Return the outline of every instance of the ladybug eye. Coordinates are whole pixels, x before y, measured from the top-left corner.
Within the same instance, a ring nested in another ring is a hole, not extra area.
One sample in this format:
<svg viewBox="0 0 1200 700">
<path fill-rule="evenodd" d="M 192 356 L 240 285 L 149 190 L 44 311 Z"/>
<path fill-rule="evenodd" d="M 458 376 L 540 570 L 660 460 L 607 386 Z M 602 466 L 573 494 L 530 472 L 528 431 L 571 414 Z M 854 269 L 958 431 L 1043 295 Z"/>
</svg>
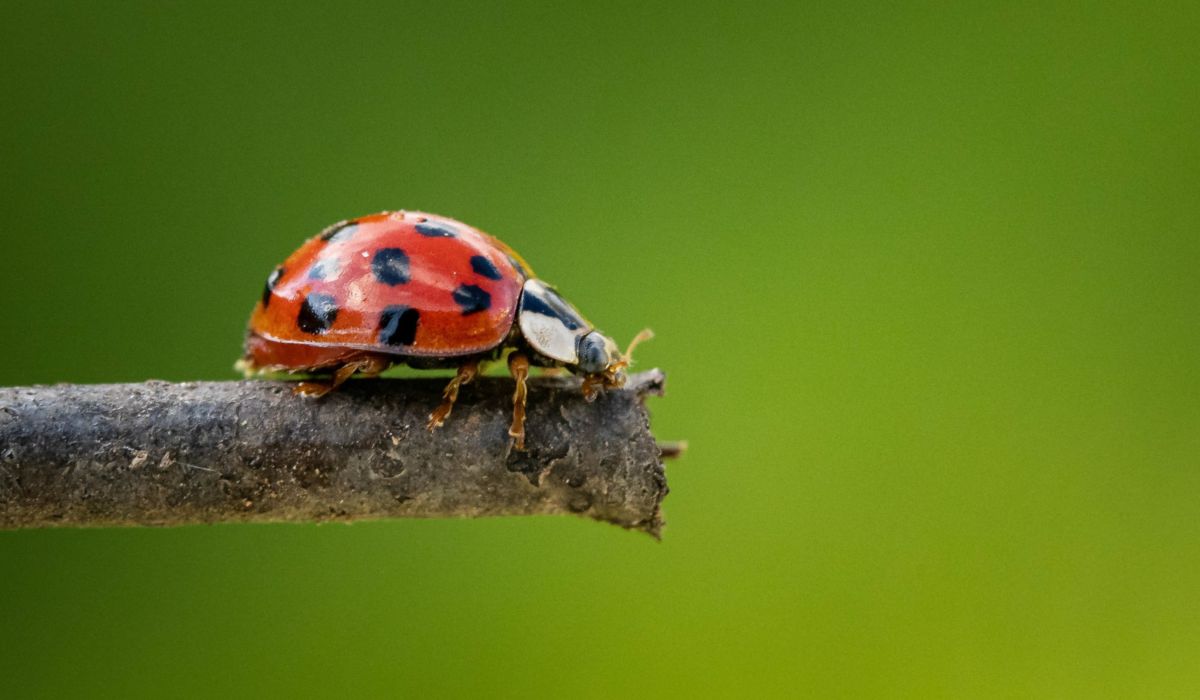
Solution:
<svg viewBox="0 0 1200 700">
<path fill-rule="evenodd" d="M 596 373 L 605 370 L 609 364 L 609 356 L 603 336 L 596 332 L 591 332 L 579 338 L 577 351 L 579 359 L 578 367 L 586 373 Z"/>
</svg>

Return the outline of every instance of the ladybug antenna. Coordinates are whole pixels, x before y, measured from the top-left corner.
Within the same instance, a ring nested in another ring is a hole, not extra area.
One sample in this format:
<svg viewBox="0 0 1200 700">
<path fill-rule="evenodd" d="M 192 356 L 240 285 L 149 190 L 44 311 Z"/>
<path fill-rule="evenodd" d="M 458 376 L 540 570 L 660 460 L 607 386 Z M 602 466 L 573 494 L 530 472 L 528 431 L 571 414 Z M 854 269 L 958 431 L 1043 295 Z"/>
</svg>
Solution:
<svg viewBox="0 0 1200 700">
<path fill-rule="evenodd" d="M 630 342 L 617 364 L 621 367 L 632 366 L 632 352 L 639 344 L 653 338 L 654 334 L 651 329 L 647 328 L 639 332 Z"/>
</svg>

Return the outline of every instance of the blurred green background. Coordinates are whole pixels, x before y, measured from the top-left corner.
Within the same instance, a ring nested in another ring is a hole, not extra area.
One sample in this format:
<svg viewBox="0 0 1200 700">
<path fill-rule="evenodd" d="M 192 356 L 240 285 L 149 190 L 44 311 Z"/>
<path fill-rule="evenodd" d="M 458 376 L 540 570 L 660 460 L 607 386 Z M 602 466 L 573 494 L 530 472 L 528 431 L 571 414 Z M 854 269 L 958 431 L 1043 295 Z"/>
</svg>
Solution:
<svg viewBox="0 0 1200 700">
<path fill-rule="evenodd" d="M 0 384 L 232 378 L 245 321 L 267 272 L 302 240 L 340 218 L 393 208 L 425 209 L 468 221 L 505 239 L 604 329 L 623 342 L 645 325 L 659 333 L 638 360 L 670 372 L 669 397 L 651 402 L 659 437 L 690 439 L 691 452 L 670 466 L 664 542 L 583 520 L 560 518 L 0 533 L 0 676 L 8 696 L 697 697 L 701 696 L 1196 697 L 1200 689 L 1200 12 L 1194 3 L 1062 4 L 706 3 L 378 4 L 3 2 L 0 29 L 0 197 L 4 314 Z"/>
</svg>

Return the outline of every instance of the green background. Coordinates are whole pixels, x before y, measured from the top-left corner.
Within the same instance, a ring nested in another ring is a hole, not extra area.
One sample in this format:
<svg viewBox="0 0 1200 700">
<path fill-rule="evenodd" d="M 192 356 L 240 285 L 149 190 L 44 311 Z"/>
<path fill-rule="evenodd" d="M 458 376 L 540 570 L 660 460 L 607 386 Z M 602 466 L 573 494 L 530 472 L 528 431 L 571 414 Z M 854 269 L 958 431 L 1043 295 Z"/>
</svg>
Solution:
<svg viewBox="0 0 1200 700">
<path fill-rule="evenodd" d="M 501 236 L 621 343 L 645 325 L 658 331 L 638 360 L 669 372 L 669 397 L 651 402 L 658 435 L 690 440 L 691 452 L 671 465 L 663 542 L 585 520 L 560 518 L 0 533 L 0 680 L 10 697 L 69 696 L 587 696 L 1197 697 L 1200 688 L 1200 13 L 1192 3 L 1067 4 L 701 3 L 390 4 L 3 2 L 0 26 L 0 296 L 3 300 L 0 384 L 232 378 L 245 321 L 267 272 L 302 240 L 337 219 L 391 208 L 425 209 L 461 219 Z"/>
</svg>

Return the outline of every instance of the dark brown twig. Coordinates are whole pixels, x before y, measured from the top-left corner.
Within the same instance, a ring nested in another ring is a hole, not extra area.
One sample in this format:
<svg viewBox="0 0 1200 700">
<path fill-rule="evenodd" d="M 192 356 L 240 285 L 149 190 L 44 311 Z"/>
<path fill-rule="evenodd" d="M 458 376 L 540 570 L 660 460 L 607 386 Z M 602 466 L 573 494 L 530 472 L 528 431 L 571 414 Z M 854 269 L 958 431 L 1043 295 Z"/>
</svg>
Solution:
<svg viewBox="0 0 1200 700">
<path fill-rule="evenodd" d="M 512 380 L 486 377 L 465 388 L 445 427 L 433 433 L 424 430 L 429 411 L 439 403 L 445 379 L 356 380 L 319 401 L 293 396 L 287 383 L 265 381 L 78 385 L 0 388 L 0 527 L 172 525 L 237 521 L 313 521 L 403 517 L 450 517 L 574 513 L 658 535 L 662 524 L 659 506 L 668 489 L 659 449 L 649 430 L 644 396 L 662 393 L 664 374 L 654 370 L 632 376 L 625 389 L 606 392 L 590 405 L 581 398 L 577 379 L 544 377 L 530 382 L 527 452 L 513 451 L 507 433 L 511 411 Z"/>
</svg>

